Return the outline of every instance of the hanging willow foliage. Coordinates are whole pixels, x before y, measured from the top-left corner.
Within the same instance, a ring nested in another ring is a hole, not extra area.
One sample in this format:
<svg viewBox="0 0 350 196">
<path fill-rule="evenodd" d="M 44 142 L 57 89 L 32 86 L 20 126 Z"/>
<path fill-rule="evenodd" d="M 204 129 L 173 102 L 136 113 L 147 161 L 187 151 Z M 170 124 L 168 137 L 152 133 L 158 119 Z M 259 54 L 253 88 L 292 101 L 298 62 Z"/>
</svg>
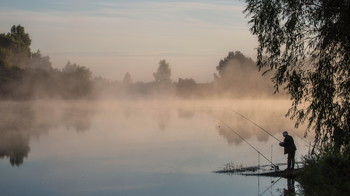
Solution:
<svg viewBox="0 0 350 196">
<path fill-rule="evenodd" d="M 244 11 L 250 19 L 249 23 L 252 34 L 257 36 L 259 44 L 257 51 L 257 66 L 266 72 L 274 71 L 273 81 L 277 93 L 281 87 L 285 89 L 290 96 L 292 103 L 287 115 L 296 120 L 296 127 L 305 122 L 308 124 L 305 134 L 313 130 L 316 134 L 314 148 L 322 152 L 335 151 L 346 154 L 350 154 L 350 24 L 350 0 L 246 0 L 247 6 Z"/>
</svg>

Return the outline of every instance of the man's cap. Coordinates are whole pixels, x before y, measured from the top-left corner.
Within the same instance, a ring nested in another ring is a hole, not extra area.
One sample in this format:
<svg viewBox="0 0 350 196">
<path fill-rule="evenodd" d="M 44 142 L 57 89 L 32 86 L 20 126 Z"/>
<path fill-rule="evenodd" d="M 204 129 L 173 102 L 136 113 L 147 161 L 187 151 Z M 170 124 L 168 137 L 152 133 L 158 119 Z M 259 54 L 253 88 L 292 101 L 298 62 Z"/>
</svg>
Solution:
<svg viewBox="0 0 350 196">
<path fill-rule="evenodd" d="M 289 132 L 285 131 L 281 134 L 286 135 L 288 135 L 288 133 Z"/>
</svg>

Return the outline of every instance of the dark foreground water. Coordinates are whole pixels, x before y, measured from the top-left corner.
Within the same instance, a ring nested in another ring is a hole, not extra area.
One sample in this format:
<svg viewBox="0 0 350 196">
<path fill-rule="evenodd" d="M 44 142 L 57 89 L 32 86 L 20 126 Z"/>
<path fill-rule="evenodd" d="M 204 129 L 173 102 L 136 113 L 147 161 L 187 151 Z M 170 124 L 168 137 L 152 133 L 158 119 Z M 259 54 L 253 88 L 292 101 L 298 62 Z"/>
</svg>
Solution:
<svg viewBox="0 0 350 196">
<path fill-rule="evenodd" d="M 287 101 L 229 101 L 225 102 L 163 101 L 146 101 L 112 101 L 90 102 L 20 102 L 1 102 L 0 139 L 0 189 L 1 195 L 142 195 L 284 195 L 301 191 L 298 183 L 278 178 L 217 174 L 212 172 L 220 169 L 227 163 L 246 166 L 269 163 L 230 129 L 219 125 L 224 122 L 275 163 L 285 162 L 286 158 L 277 141 L 254 125 L 228 109 L 233 109 L 243 114 L 282 140 L 281 132 L 287 129 L 294 138 L 298 148 L 297 155 L 298 159 L 309 150 L 306 142 L 298 137 L 302 135 L 302 130 L 293 129 L 293 123 L 283 117 L 289 105 Z"/>
</svg>

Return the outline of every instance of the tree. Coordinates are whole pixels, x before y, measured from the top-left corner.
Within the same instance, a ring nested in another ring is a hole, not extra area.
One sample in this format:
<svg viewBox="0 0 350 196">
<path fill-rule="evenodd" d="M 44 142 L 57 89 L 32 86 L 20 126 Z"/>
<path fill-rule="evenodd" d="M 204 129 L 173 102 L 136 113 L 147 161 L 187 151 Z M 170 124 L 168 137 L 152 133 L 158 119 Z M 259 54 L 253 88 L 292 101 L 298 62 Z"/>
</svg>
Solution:
<svg viewBox="0 0 350 196">
<path fill-rule="evenodd" d="M 221 77 L 225 77 L 226 74 L 233 74 L 231 73 L 237 71 L 237 69 L 244 70 L 250 70 L 255 69 L 255 65 L 254 61 L 250 58 L 249 58 L 244 55 L 239 51 L 234 51 L 236 52 L 231 51 L 231 53 L 230 51 L 227 57 L 226 57 L 222 60 L 220 60 L 219 65 L 215 68 L 218 70 L 219 74 Z"/>
<path fill-rule="evenodd" d="M 247 6 L 244 12 L 250 17 L 251 31 L 258 39 L 259 45 L 257 49 L 257 66 L 266 72 L 275 71 L 273 81 L 277 93 L 282 86 L 291 97 L 292 103 L 287 115 L 296 120 L 296 127 L 307 121 L 306 135 L 312 128 L 316 134 L 314 146 L 323 152 L 332 151 L 348 154 L 350 153 L 350 30 L 350 0 L 344 0 L 267 0 L 246 0 Z"/>
<path fill-rule="evenodd" d="M 83 66 L 78 65 L 74 63 L 74 64 L 68 61 L 66 65 L 62 70 L 63 80 L 62 80 L 64 84 L 64 97 L 69 98 L 77 98 L 87 96 L 91 91 L 92 86 L 91 81 L 92 74 L 90 70 L 87 68 Z"/>
<path fill-rule="evenodd" d="M 48 71 L 50 71 L 52 70 L 52 66 L 50 60 L 51 59 L 47 56 L 42 56 L 40 51 L 39 49 L 36 53 L 32 53 L 29 65 L 28 66 L 29 68 L 34 69 L 40 69 Z"/>
<path fill-rule="evenodd" d="M 14 49 L 16 53 L 20 53 L 28 57 L 30 56 L 30 51 L 31 40 L 29 36 L 29 34 L 27 34 L 22 26 L 20 25 L 17 26 L 13 25 L 11 29 L 11 31 L 9 35 L 12 37 L 15 42 L 15 44 Z"/>
<path fill-rule="evenodd" d="M 247 57 L 239 51 L 232 52 L 231 50 L 224 59 L 220 60 L 219 64 L 216 68 L 218 71 L 219 76 L 214 73 L 214 77 L 216 88 L 220 94 L 238 97 L 247 96 L 254 96 L 271 95 L 273 92 L 273 88 L 270 84 L 266 77 L 262 77 L 255 63 L 251 58 Z"/>
<path fill-rule="evenodd" d="M 81 66 L 75 63 L 72 64 L 69 60 L 66 65 L 62 70 L 62 72 L 68 75 L 70 75 L 76 78 L 76 79 L 85 80 L 87 80 L 86 81 L 91 79 L 92 75 L 91 71 L 87 68 L 83 66 Z"/>
<path fill-rule="evenodd" d="M 128 85 L 132 84 L 133 81 L 132 80 L 131 76 L 129 72 L 127 72 L 124 76 L 123 80 L 123 84 Z"/>
<path fill-rule="evenodd" d="M 169 65 L 165 60 L 161 60 L 159 63 L 159 68 L 158 66 L 157 72 L 153 73 L 154 78 L 157 83 L 168 84 L 172 83 L 171 82 L 171 78 L 170 80 L 171 74 L 171 70 Z"/>
<path fill-rule="evenodd" d="M 92 74 L 88 68 L 68 62 L 66 66 L 60 71 L 56 69 L 52 68 L 50 60 L 48 56 L 42 56 L 39 50 L 36 52 L 32 53 L 30 47 L 31 43 L 31 39 L 22 26 L 18 25 L 19 26 L 12 26 L 10 33 L 0 33 L 0 98 L 11 99 L 24 99 L 40 97 L 44 97 L 61 96 L 67 98 L 80 98 L 91 94 L 90 93 L 92 84 L 91 77 Z"/>
<path fill-rule="evenodd" d="M 31 52 L 30 50 L 31 40 L 29 36 L 21 25 L 16 26 L 14 25 L 11 29 L 10 33 L 4 34 L 0 34 L 0 66 L 7 66 L 9 67 L 14 66 L 18 67 L 23 68 L 28 64 L 30 58 Z"/>
<path fill-rule="evenodd" d="M 187 98 L 193 95 L 197 85 L 194 79 L 190 78 L 191 79 L 184 79 L 180 78 L 178 79 L 177 90 L 177 95 L 181 97 Z"/>
</svg>

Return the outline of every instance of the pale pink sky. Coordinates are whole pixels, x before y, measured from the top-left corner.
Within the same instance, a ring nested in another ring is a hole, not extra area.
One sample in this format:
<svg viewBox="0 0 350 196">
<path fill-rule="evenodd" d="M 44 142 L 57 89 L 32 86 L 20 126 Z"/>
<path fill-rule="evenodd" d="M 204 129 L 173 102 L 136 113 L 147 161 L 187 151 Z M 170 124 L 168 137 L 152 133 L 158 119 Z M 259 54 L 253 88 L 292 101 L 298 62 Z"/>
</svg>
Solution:
<svg viewBox="0 0 350 196">
<path fill-rule="evenodd" d="M 133 1 L 118 0 L 114 1 L 108 0 L 99 1 L 95 0 L 81 0 L 72 2 L 65 0 L 58 3 L 52 0 L 36 0 L 39 6 L 29 5 L 25 6 L 22 0 L 13 0 L 13 3 L 0 3 L 0 32 L 4 33 L 9 31 L 12 25 L 22 24 L 32 39 L 32 51 L 40 49 L 43 54 L 49 55 L 54 67 L 59 68 L 63 67 L 68 60 L 74 63 L 88 67 L 96 76 L 101 76 L 113 80 L 121 80 L 126 72 L 130 73 L 134 81 L 151 81 L 161 59 L 165 59 L 170 65 L 172 70 L 172 80 L 177 81 L 179 77 L 184 78 L 192 78 L 199 82 L 205 82 L 212 81 L 218 63 L 231 51 L 239 50 L 248 56 L 254 58 L 257 41 L 249 31 L 248 20 L 242 12 L 245 5 L 242 1 L 216 1 L 212 0 L 172 1 L 162 1 L 158 0 L 148 1 L 137 0 Z"/>
</svg>

